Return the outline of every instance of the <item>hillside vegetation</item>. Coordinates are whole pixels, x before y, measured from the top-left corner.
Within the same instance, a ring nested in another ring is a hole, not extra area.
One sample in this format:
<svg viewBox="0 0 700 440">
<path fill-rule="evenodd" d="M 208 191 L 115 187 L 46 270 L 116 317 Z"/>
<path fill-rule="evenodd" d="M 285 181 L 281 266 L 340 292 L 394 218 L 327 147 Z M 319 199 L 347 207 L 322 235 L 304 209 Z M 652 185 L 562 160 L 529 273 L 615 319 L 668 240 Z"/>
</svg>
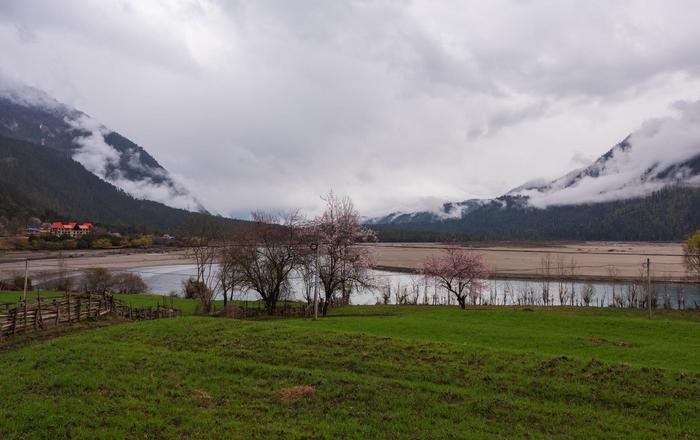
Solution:
<svg viewBox="0 0 700 440">
<path fill-rule="evenodd" d="M 684 239 L 700 226 L 700 188 L 682 187 L 669 187 L 646 197 L 593 204 L 554 206 L 543 209 L 524 207 L 516 200 L 504 198 L 505 207 L 498 203 L 493 202 L 471 212 L 461 219 L 453 219 L 436 222 L 408 221 L 398 224 L 372 225 L 382 238 L 392 242 L 397 237 L 411 237 L 416 241 L 434 241 L 436 234 L 494 240 L 610 240 L 647 241 L 672 241 Z"/>
<path fill-rule="evenodd" d="M 650 438 L 697 438 L 700 433 L 700 339 L 700 317 L 697 313 L 669 311 L 652 321 L 644 320 L 643 311 L 604 309 L 466 309 L 442 307 L 379 306 L 341 308 L 322 321 L 300 320 L 241 321 L 218 318 L 191 317 L 125 324 L 89 330 L 0 353 L 0 438 L 425 438 Z"/>
<path fill-rule="evenodd" d="M 92 222 L 132 229 L 165 232 L 176 232 L 191 219 L 206 215 L 169 207 L 156 202 L 136 199 L 91 173 L 65 153 L 26 142 L 0 136 L 0 216 L 34 215 L 46 219 L 62 218 Z M 228 219 L 220 220 L 234 226 L 242 222 Z"/>
</svg>

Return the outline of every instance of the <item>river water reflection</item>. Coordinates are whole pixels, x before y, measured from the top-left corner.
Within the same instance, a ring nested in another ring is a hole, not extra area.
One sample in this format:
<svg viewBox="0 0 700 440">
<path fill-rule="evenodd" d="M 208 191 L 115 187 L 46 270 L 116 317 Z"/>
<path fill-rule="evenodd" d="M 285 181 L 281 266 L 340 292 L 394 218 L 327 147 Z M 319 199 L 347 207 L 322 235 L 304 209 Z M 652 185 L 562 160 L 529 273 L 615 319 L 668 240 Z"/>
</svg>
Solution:
<svg viewBox="0 0 700 440">
<path fill-rule="evenodd" d="M 584 303 L 582 295 L 586 289 L 586 282 L 563 282 L 551 281 L 547 283 L 539 281 L 504 279 L 484 280 L 485 286 L 479 297 L 472 298 L 472 302 L 479 304 L 518 305 L 561 305 L 563 300 L 564 304 L 580 305 Z M 386 271 L 372 271 L 375 287 L 370 289 L 360 288 L 353 293 L 350 301 L 354 304 L 373 304 L 384 302 L 384 298 L 388 295 L 388 303 L 394 304 L 398 301 L 434 304 L 455 304 L 454 300 L 447 293 L 419 275 Z M 195 265 L 176 265 L 139 268 L 132 271 L 141 274 L 151 293 L 164 295 L 172 293 L 181 295 L 183 282 L 196 273 Z M 643 285 L 636 286 L 627 282 L 614 283 L 606 282 L 591 282 L 593 293 L 589 305 L 596 306 L 628 306 L 631 302 L 640 305 L 647 293 Z M 673 309 L 685 304 L 685 308 L 694 308 L 700 304 L 700 290 L 697 285 L 681 285 L 670 283 L 654 283 L 652 291 L 655 295 L 657 307 L 663 307 L 665 302 Z M 303 286 L 300 277 L 294 276 L 291 283 L 293 299 L 302 299 Z M 235 298 L 241 299 L 257 299 L 255 292 L 236 291 Z"/>
</svg>

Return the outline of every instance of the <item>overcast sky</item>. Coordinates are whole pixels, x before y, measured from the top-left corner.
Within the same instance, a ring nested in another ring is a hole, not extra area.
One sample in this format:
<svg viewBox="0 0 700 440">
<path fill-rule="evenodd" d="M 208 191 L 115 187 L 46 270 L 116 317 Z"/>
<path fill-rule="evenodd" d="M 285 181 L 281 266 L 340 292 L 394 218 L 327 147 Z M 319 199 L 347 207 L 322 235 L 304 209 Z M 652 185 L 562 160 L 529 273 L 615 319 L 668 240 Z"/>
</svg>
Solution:
<svg viewBox="0 0 700 440">
<path fill-rule="evenodd" d="M 211 211 L 243 217 L 252 209 L 300 208 L 311 213 L 320 207 L 320 195 L 331 189 L 352 196 L 364 216 L 425 207 L 444 201 L 497 196 L 533 178 L 555 178 L 594 159 L 650 118 L 669 115 L 674 101 L 700 99 L 700 1 L 534 1 L 387 1 L 102 0 L 3 0 L 0 4 L 0 72 L 45 91 L 140 144 L 189 188 Z"/>
</svg>

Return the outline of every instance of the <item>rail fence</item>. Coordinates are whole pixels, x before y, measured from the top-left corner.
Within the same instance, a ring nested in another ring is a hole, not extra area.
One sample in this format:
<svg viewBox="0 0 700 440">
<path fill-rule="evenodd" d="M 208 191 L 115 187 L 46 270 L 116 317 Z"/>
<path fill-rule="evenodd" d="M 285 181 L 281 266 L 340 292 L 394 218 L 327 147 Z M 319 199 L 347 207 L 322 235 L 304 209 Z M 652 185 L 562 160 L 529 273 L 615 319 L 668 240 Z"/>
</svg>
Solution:
<svg viewBox="0 0 700 440">
<path fill-rule="evenodd" d="M 181 315 L 180 311 L 164 304 L 155 307 L 141 308 L 132 307 L 108 293 L 100 294 L 86 293 L 84 294 L 67 294 L 63 297 L 49 298 L 36 297 L 36 302 L 29 303 L 25 300 L 20 300 L 15 303 L 0 303 L 0 338 L 13 335 L 41 330 L 49 327 L 89 320 L 95 320 L 108 316 L 118 316 L 133 320 L 145 320 L 176 317 Z"/>
</svg>

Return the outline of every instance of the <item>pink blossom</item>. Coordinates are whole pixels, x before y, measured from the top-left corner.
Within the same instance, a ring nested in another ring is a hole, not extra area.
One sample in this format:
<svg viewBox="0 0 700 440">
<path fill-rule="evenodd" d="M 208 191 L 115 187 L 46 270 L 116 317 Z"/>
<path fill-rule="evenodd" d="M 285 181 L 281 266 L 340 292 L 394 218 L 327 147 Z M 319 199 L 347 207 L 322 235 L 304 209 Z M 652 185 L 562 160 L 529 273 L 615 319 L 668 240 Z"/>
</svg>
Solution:
<svg viewBox="0 0 700 440">
<path fill-rule="evenodd" d="M 433 256 L 424 262 L 421 273 L 425 276 L 436 281 L 438 285 L 454 294 L 463 310 L 469 297 L 474 304 L 480 295 L 482 290 L 486 285 L 482 280 L 488 276 L 488 271 L 482 255 L 464 251 L 462 248 L 450 247 L 441 257 Z"/>
</svg>

